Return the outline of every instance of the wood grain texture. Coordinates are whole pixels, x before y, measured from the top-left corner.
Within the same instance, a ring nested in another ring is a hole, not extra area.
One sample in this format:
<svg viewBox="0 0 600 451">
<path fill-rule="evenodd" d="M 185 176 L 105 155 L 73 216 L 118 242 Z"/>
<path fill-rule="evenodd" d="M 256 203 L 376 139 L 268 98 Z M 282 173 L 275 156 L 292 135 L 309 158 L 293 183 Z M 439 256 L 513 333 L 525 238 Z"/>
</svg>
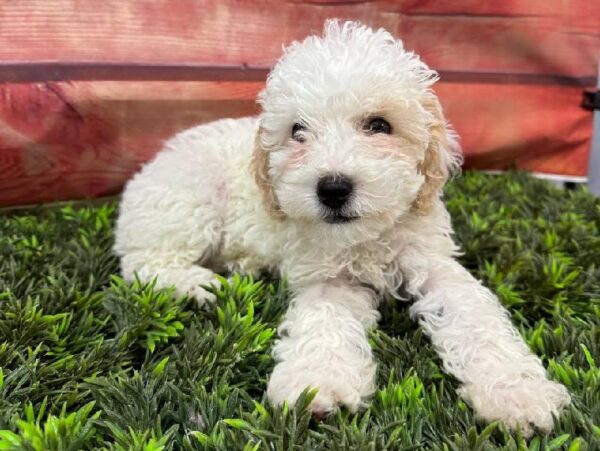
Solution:
<svg viewBox="0 0 600 451">
<path fill-rule="evenodd" d="M 357 19 L 376 27 L 383 26 L 404 40 L 405 47 L 417 51 L 428 64 L 440 72 L 442 80 L 437 89 L 448 114 L 462 138 L 467 167 L 494 169 L 513 167 L 543 172 L 582 176 L 586 174 L 592 115 L 579 107 L 582 87 L 595 84 L 600 53 L 600 0 L 513 0 L 502 2 L 435 0 L 366 1 L 356 0 L 143 0 L 137 1 L 17 0 L 0 2 L 0 206 L 116 194 L 139 165 L 153 157 L 167 137 L 192 125 L 224 117 L 238 117 L 256 112 L 255 100 L 269 69 L 281 53 L 281 45 L 321 30 L 325 18 Z"/>
<path fill-rule="evenodd" d="M 281 45 L 320 30 L 325 18 L 359 19 L 372 26 L 385 27 L 403 39 L 407 48 L 415 50 L 433 67 L 443 71 L 540 73 L 578 77 L 595 77 L 600 47 L 600 2 L 588 0 L 547 1 L 543 0 L 513 0 L 509 2 L 493 2 L 436 0 L 372 1 L 189 0 L 150 0 L 131 2 L 108 0 L 97 2 L 74 0 L 26 0 L 0 2 L 0 64 L 40 62 L 102 64 L 106 63 L 144 65 L 161 64 L 205 67 L 256 68 L 263 70 L 271 66 L 281 53 Z M 15 68 L 10 65 L 4 68 L 7 73 Z"/>
<path fill-rule="evenodd" d="M 587 172 L 589 146 L 592 129 L 592 115 L 579 107 L 582 89 L 575 87 L 523 85 L 505 85 L 465 83 L 439 83 L 436 89 L 446 113 L 458 132 L 466 158 L 465 167 L 480 169 L 508 169 L 515 168 L 531 171 L 574 176 L 585 176 Z"/>
<path fill-rule="evenodd" d="M 129 177 L 144 162 L 152 158 L 168 137 L 183 129 L 223 117 L 236 117 L 253 114 L 256 110 L 255 98 L 263 83 L 232 83 L 210 82 L 172 83 L 151 82 L 142 84 L 106 82 L 81 83 L 10 84 L 0 85 L 0 205 L 14 205 L 106 195 L 117 193 Z"/>
<path fill-rule="evenodd" d="M 73 83 L 17 84 L 0 85 L 0 206 L 109 195 L 118 192 L 132 173 L 159 151 L 165 139 L 182 129 L 222 117 L 237 117 L 257 112 L 254 100 L 263 83 L 201 82 L 79 82 Z M 455 125 L 467 156 L 466 167 L 489 169 L 517 168 L 570 175 L 586 174 L 588 145 L 591 132 L 591 114 L 578 107 L 580 89 L 557 86 L 503 85 L 441 82 L 436 89 L 449 119 Z"/>
</svg>

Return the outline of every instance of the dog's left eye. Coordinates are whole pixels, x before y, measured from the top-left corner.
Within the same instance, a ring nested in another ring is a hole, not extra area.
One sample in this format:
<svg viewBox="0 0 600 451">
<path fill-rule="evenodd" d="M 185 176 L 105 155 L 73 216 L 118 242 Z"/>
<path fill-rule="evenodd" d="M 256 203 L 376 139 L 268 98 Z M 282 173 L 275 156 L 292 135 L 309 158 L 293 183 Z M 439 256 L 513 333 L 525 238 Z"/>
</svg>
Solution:
<svg viewBox="0 0 600 451">
<path fill-rule="evenodd" d="M 384 119 L 380 117 L 376 117 L 368 120 L 365 124 L 363 128 L 366 131 L 371 134 L 383 133 L 386 134 L 391 134 L 391 125 Z"/>
<path fill-rule="evenodd" d="M 302 132 L 306 130 L 305 126 L 299 123 L 295 123 L 292 128 L 292 139 L 301 143 L 305 141 L 305 137 L 303 133 Z"/>
</svg>

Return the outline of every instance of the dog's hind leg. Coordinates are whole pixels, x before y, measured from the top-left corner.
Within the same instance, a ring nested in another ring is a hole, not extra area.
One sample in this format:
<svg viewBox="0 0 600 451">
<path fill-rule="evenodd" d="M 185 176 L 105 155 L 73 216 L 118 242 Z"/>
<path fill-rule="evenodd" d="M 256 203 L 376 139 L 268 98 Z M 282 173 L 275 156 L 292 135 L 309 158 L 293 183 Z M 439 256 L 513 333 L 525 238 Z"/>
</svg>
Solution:
<svg viewBox="0 0 600 451">
<path fill-rule="evenodd" d="M 212 270 L 195 264 L 190 261 L 186 262 L 170 253 L 158 253 L 151 251 L 124 255 L 121 260 L 122 272 L 125 280 L 134 280 L 136 276 L 143 281 L 150 281 L 156 278 L 157 287 L 162 288 L 174 286 L 178 295 L 190 295 L 195 297 L 200 304 L 214 300 L 214 295 L 202 287 L 216 282 L 215 275 Z"/>
<path fill-rule="evenodd" d="M 218 209 L 210 202 L 200 202 L 196 193 L 192 190 L 152 186 L 141 192 L 136 185 L 143 183 L 134 180 L 133 186 L 129 186 L 122 201 L 115 234 L 115 251 L 121 258 L 121 269 L 125 280 L 132 280 L 136 277 L 143 281 L 148 282 L 155 279 L 159 288 L 174 286 L 178 295 L 192 295 L 201 303 L 207 300 L 212 300 L 214 296 L 201 286 L 216 282 L 214 271 L 203 266 L 210 257 L 217 252 L 222 232 L 222 218 Z"/>
</svg>

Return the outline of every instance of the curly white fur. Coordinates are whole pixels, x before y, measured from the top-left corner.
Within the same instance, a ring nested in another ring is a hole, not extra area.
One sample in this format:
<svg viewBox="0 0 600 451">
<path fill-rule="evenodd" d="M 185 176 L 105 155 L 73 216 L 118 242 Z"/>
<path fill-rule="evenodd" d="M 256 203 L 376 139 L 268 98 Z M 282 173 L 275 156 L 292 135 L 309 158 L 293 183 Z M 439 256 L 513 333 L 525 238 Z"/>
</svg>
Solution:
<svg viewBox="0 0 600 451">
<path fill-rule="evenodd" d="M 172 286 L 203 301 L 211 297 L 201 286 L 214 281 L 214 271 L 260 272 L 265 269 L 287 276 L 294 295 L 280 330 L 281 337 L 273 351 L 277 362 L 268 387 L 268 396 L 274 403 L 293 402 L 307 386 L 319 389 L 312 409 L 326 414 L 341 405 L 358 410 L 374 390 L 375 366 L 366 333 L 378 321 L 377 302 L 384 295 L 398 296 L 401 285 L 417 299 L 411 310 L 431 338 L 442 359 L 445 370 L 462 382 L 461 394 L 485 420 L 501 420 L 512 428 L 551 430 L 553 419 L 571 400 L 564 386 L 549 381 L 539 359 L 530 352 L 496 298 L 454 260 L 457 249 L 451 238 L 451 221 L 440 198 L 442 185 L 460 161 L 458 144 L 431 89 L 438 76 L 385 30 L 373 30 L 359 24 L 328 21 L 323 35 L 291 44 L 273 70 L 259 99 L 262 109 L 261 117 L 218 121 L 183 132 L 168 142 L 160 154 L 130 181 L 124 193 L 117 225 L 115 251 L 120 256 L 124 277 L 156 278 L 160 286 Z M 354 180 L 354 192 L 340 214 L 355 220 L 333 224 L 315 191 L 319 179 L 327 174 L 342 175 Z M 370 133 L 365 126 L 374 117 L 382 117 L 391 125 L 391 133 Z M 299 137 L 291 137 L 294 123 L 303 124 Z"/>
</svg>

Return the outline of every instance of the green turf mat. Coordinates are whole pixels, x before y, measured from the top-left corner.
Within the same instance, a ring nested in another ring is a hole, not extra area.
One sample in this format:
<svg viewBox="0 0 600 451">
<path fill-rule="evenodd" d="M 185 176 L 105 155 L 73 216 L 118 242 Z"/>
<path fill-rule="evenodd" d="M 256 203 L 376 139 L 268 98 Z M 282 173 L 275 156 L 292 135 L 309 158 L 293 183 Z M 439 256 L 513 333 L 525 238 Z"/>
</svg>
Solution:
<svg viewBox="0 0 600 451">
<path fill-rule="evenodd" d="M 528 449 L 600 450 L 600 201 L 582 189 L 567 191 L 519 173 L 496 177 L 468 172 L 448 185 L 446 199 L 464 254 L 460 261 L 496 292 L 534 351 L 542 357 L 552 377 L 564 383 L 573 395 L 573 404 L 558 421 L 555 433 L 525 440 L 497 425 L 480 424 L 455 392 L 456 381 L 444 374 L 428 340 L 408 317 L 406 303 L 391 301 L 381 306 L 383 317 L 379 329 L 371 332 L 371 341 L 378 363 L 378 389 L 370 408 L 355 415 L 344 411 L 324 421 L 313 420 L 305 410 L 310 393 L 294 409 L 269 407 L 263 394 L 273 363 L 269 353 L 287 300 L 285 284 L 239 277 L 218 291 L 218 303 L 202 311 L 193 300 L 176 298 L 171 291 L 154 290 L 152 285 L 126 283 L 118 277 L 118 260 L 110 253 L 116 205 L 53 208 L 0 215 L 0 449 L 59 450 L 102 449 L 133 450 L 239 450 Z"/>
</svg>

